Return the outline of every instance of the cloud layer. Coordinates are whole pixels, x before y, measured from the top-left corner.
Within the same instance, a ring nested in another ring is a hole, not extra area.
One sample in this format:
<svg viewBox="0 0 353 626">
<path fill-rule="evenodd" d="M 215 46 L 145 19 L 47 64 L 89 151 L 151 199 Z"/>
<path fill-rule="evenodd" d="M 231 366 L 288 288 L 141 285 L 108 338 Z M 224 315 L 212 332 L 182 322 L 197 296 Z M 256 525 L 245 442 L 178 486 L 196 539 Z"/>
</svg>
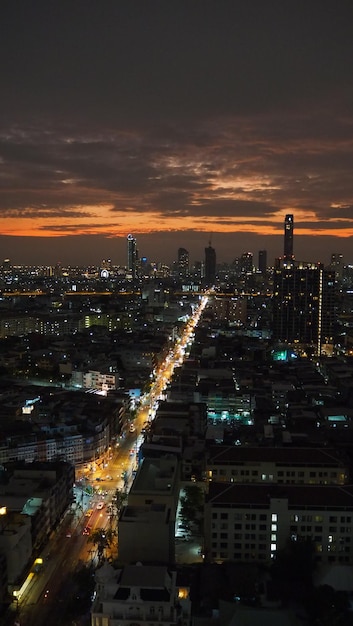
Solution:
<svg viewBox="0 0 353 626">
<path fill-rule="evenodd" d="M 200 252 L 211 234 L 217 237 L 220 259 L 230 253 L 229 239 L 242 233 L 251 246 L 274 248 L 276 237 L 281 255 L 284 214 L 295 214 L 295 233 L 312 250 L 311 237 L 320 238 L 323 253 L 327 253 L 326 237 L 347 249 L 353 235 L 353 121 L 352 110 L 353 44 L 351 34 L 352 2 L 283 2 L 205 2 L 171 2 L 37 3 L 9 4 L 3 12 L 0 52 L 7 61 L 1 69 L 0 136 L 0 234 L 11 239 L 16 254 L 17 237 L 37 237 L 36 241 L 71 237 L 82 241 L 82 252 L 87 252 L 83 237 L 123 240 L 130 231 L 151 245 L 159 234 L 161 259 L 172 260 L 168 232 L 177 246 L 187 239 Z"/>
</svg>

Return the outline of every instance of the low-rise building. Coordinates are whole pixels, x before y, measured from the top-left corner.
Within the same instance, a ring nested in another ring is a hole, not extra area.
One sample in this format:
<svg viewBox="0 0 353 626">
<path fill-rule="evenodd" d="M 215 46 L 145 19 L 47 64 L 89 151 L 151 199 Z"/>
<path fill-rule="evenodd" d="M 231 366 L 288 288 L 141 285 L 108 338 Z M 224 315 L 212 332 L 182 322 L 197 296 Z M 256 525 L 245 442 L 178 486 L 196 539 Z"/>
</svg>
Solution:
<svg viewBox="0 0 353 626">
<path fill-rule="evenodd" d="M 123 508 L 119 516 L 118 527 L 119 562 L 123 564 L 128 564 L 140 561 L 147 563 L 169 564 L 175 562 L 175 549 L 174 545 L 175 527 L 175 513 L 168 505 L 161 503 L 152 503 L 144 506 L 128 505 Z"/>
<path fill-rule="evenodd" d="M 73 486 L 75 478 L 74 468 L 71 464 L 63 462 L 49 463 L 19 463 L 7 469 L 10 476 L 8 483 L 0 485 L 0 506 L 5 508 L 8 513 L 12 513 L 20 516 L 19 520 L 27 518 L 30 524 L 31 540 L 31 550 L 38 550 L 46 543 L 51 532 L 56 527 L 65 511 L 72 501 L 73 497 Z M 3 524 L 11 518 L 0 515 L 0 519 Z M 21 567 L 25 567 L 27 562 L 23 562 Z M 8 567 L 11 573 L 11 563 Z"/>
<path fill-rule="evenodd" d="M 313 484 L 345 484 L 349 478 L 349 465 L 348 460 L 334 448 L 285 447 L 261 446 L 254 447 L 246 446 L 230 446 L 218 445 L 209 447 L 206 471 L 207 480 L 217 482 L 246 483 Z"/>
<path fill-rule="evenodd" d="M 95 574 L 96 584 L 96 594 L 91 610 L 91 626 L 129 626 L 146 624 L 150 626 L 189 626 L 191 622 L 191 606 L 188 589 L 177 585 L 177 573 L 163 566 L 150 566 L 139 564 L 126 566 L 122 569 L 116 570 L 106 562 Z"/>
<path fill-rule="evenodd" d="M 268 563 L 276 556 L 277 552 L 284 549 L 290 541 L 297 542 L 306 541 L 313 551 L 313 559 L 319 564 L 353 564 L 353 543 L 352 539 L 353 519 L 353 486 L 323 485 L 302 486 L 292 485 L 268 485 L 211 483 L 205 506 L 205 553 L 208 560 L 218 562 L 229 560 L 237 562 L 245 562 L 254 561 Z"/>
<path fill-rule="evenodd" d="M 180 464 L 175 455 L 166 455 L 159 458 L 144 459 L 137 472 L 129 493 L 127 506 L 122 508 L 118 522 L 118 532 L 119 558 L 125 563 L 130 563 L 137 559 L 147 562 L 170 563 L 174 562 L 174 534 L 176 514 L 178 504 L 180 481 Z"/>
<path fill-rule="evenodd" d="M 26 566 L 29 564 L 33 549 L 32 538 L 32 530 L 30 517 L 19 513 L 9 511 L 6 507 L 0 506 L 3 512 L 0 516 L 0 551 L 4 556 L 6 564 L 3 571 L 1 567 L 2 590 L 5 582 L 3 578 L 6 571 L 6 584 L 9 592 L 13 589 L 20 586 L 21 578 L 25 571 Z"/>
</svg>

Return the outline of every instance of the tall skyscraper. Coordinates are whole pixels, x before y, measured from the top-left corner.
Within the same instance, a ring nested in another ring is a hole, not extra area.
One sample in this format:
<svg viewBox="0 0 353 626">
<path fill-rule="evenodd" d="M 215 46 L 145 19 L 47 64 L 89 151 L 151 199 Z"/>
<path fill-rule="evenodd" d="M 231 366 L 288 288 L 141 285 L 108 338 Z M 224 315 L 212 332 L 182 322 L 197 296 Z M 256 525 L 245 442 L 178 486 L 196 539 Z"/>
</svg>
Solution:
<svg viewBox="0 0 353 626">
<path fill-rule="evenodd" d="M 240 271 L 242 275 L 252 274 L 253 270 L 253 254 L 250 252 L 246 252 L 241 255 L 240 262 Z"/>
<path fill-rule="evenodd" d="M 216 271 L 216 253 L 215 249 L 211 246 L 211 242 L 209 242 L 209 246 L 205 250 L 205 271 L 204 282 L 206 286 L 210 286 L 214 285 L 215 281 Z"/>
<path fill-rule="evenodd" d="M 273 340 L 299 346 L 304 350 L 309 348 L 317 355 L 332 353 L 335 315 L 335 276 L 332 270 L 324 268 L 322 264 L 299 264 L 295 267 L 293 263 L 274 270 L 273 283 Z"/>
<path fill-rule="evenodd" d="M 180 277 L 185 278 L 189 275 L 189 252 L 184 248 L 180 247 L 178 250 L 178 255 L 177 270 Z"/>
<path fill-rule="evenodd" d="M 331 260 L 330 267 L 335 273 L 337 282 L 342 282 L 344 264 L 343 261 L 343 254 L 339 253 L 332 253 L 331 256 Z"/>
<path fill-rule="evenodd" d="M 294 260 L 293 247 L 293 236 L 294 222 L 294 218 L 292 214 L 288 214 L 285 216 L 284 229 L 284 261 L 288 263 Z"/>
<path fill-rule="evenodd" d="M 135 279 L 137 275 L 137 251 L 136 240 L 130 233 L 127 238 L 127 267 L 128 271 L 133 279 Z"/>
<path fill-rule="evenodd" d="M 260 250 L 258 254 L 258 269 L 262 274 L 266 274 L 267 268 L 267 251 L 265 250 Z"/>
</svg>

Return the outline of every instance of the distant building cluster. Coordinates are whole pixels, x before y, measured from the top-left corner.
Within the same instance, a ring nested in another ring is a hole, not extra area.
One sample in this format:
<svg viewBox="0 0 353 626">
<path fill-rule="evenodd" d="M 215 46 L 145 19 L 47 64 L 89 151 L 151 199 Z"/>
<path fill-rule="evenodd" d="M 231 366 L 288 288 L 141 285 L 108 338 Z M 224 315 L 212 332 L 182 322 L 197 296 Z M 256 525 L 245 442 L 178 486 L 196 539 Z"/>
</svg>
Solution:
<svg viewBox="0 0 353 626">
<path fill-rule="evenodd" d="M 251 591 L 257 608 L 279 607 L 267 589 L 275 584 L 275 565 L 302 552 L 316 575 L 340 567 L 353 574 L 353 393 L 353 268 L 344 264 L 342 254 L 333 253 L 329 267 L 297 260 L 294 254 L 294 216 L 285 215 L 283 253 L 269 268 L 266 249 L 259 250 L 257 268 L 251 252 L 243 252 L 230 264 L 219 264 L 210 240 L 203 261 L 191 266 L 188 250 L 180 246 L 173 268 L 157 267 L 139 255 L 134 235 L 127 237 L 127 266 L 119 269 L 106 259 L 99 268 L 55 268 L 49 271 L 13 267 L 7 259 L 0 271 L 0 560 L 0 592 L 3 602 L 19 588 L 38 554 L 73 502 L 75 473 L 88 464 L 102 464 L 116 442 L 132 434 L 136 440 L 132 452 L 134 465 L 122 479 L 128 490 L 125 501 L 114 511 L 118 545 L 118 562 L 101 561 L 95 575 L 95 592 L 91 609 L 91 625 L 136 624 L 184 626 L 204 624 L 205 615 L 229 626 L 248 595 L 244 590 L 250 566 L 255 579 Z M 164 364 L 175 360 L 173 377 L 158 396 L 152 389 Z M 133 421 L 140 406 L 149 407 L 148 417 L 140 434 Z M 200 315 L 181 359 L 178 350 L 192 320 Z M 229 572 L 222 589 L 213 584 L 219 573 Z M 189 565 L 201 574 L 190 577 Z"/>
</svg>

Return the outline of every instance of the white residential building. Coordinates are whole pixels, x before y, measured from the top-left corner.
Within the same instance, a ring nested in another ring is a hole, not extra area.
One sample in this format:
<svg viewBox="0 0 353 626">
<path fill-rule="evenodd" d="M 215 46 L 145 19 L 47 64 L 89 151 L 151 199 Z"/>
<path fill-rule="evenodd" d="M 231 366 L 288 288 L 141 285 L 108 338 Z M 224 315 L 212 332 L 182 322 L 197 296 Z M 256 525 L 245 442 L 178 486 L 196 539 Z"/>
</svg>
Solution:
<svg viewBox="0 0 353 626">
<path fill-rule="evenodd" d="M 163 566 L 147 566 L 140 564 L 126 566 L 122 569 L 116 570 L 106 562 L 95 574 L 96 584 L 96 593 L 91 610 L 91 626 L 141 626 L 145 623 L 149 626 L 189 626 L 191 622 L 191 603 L 189 597 L 189 589 L 184 587 L 177 587 L 177 573 Z"/>
</svg>

